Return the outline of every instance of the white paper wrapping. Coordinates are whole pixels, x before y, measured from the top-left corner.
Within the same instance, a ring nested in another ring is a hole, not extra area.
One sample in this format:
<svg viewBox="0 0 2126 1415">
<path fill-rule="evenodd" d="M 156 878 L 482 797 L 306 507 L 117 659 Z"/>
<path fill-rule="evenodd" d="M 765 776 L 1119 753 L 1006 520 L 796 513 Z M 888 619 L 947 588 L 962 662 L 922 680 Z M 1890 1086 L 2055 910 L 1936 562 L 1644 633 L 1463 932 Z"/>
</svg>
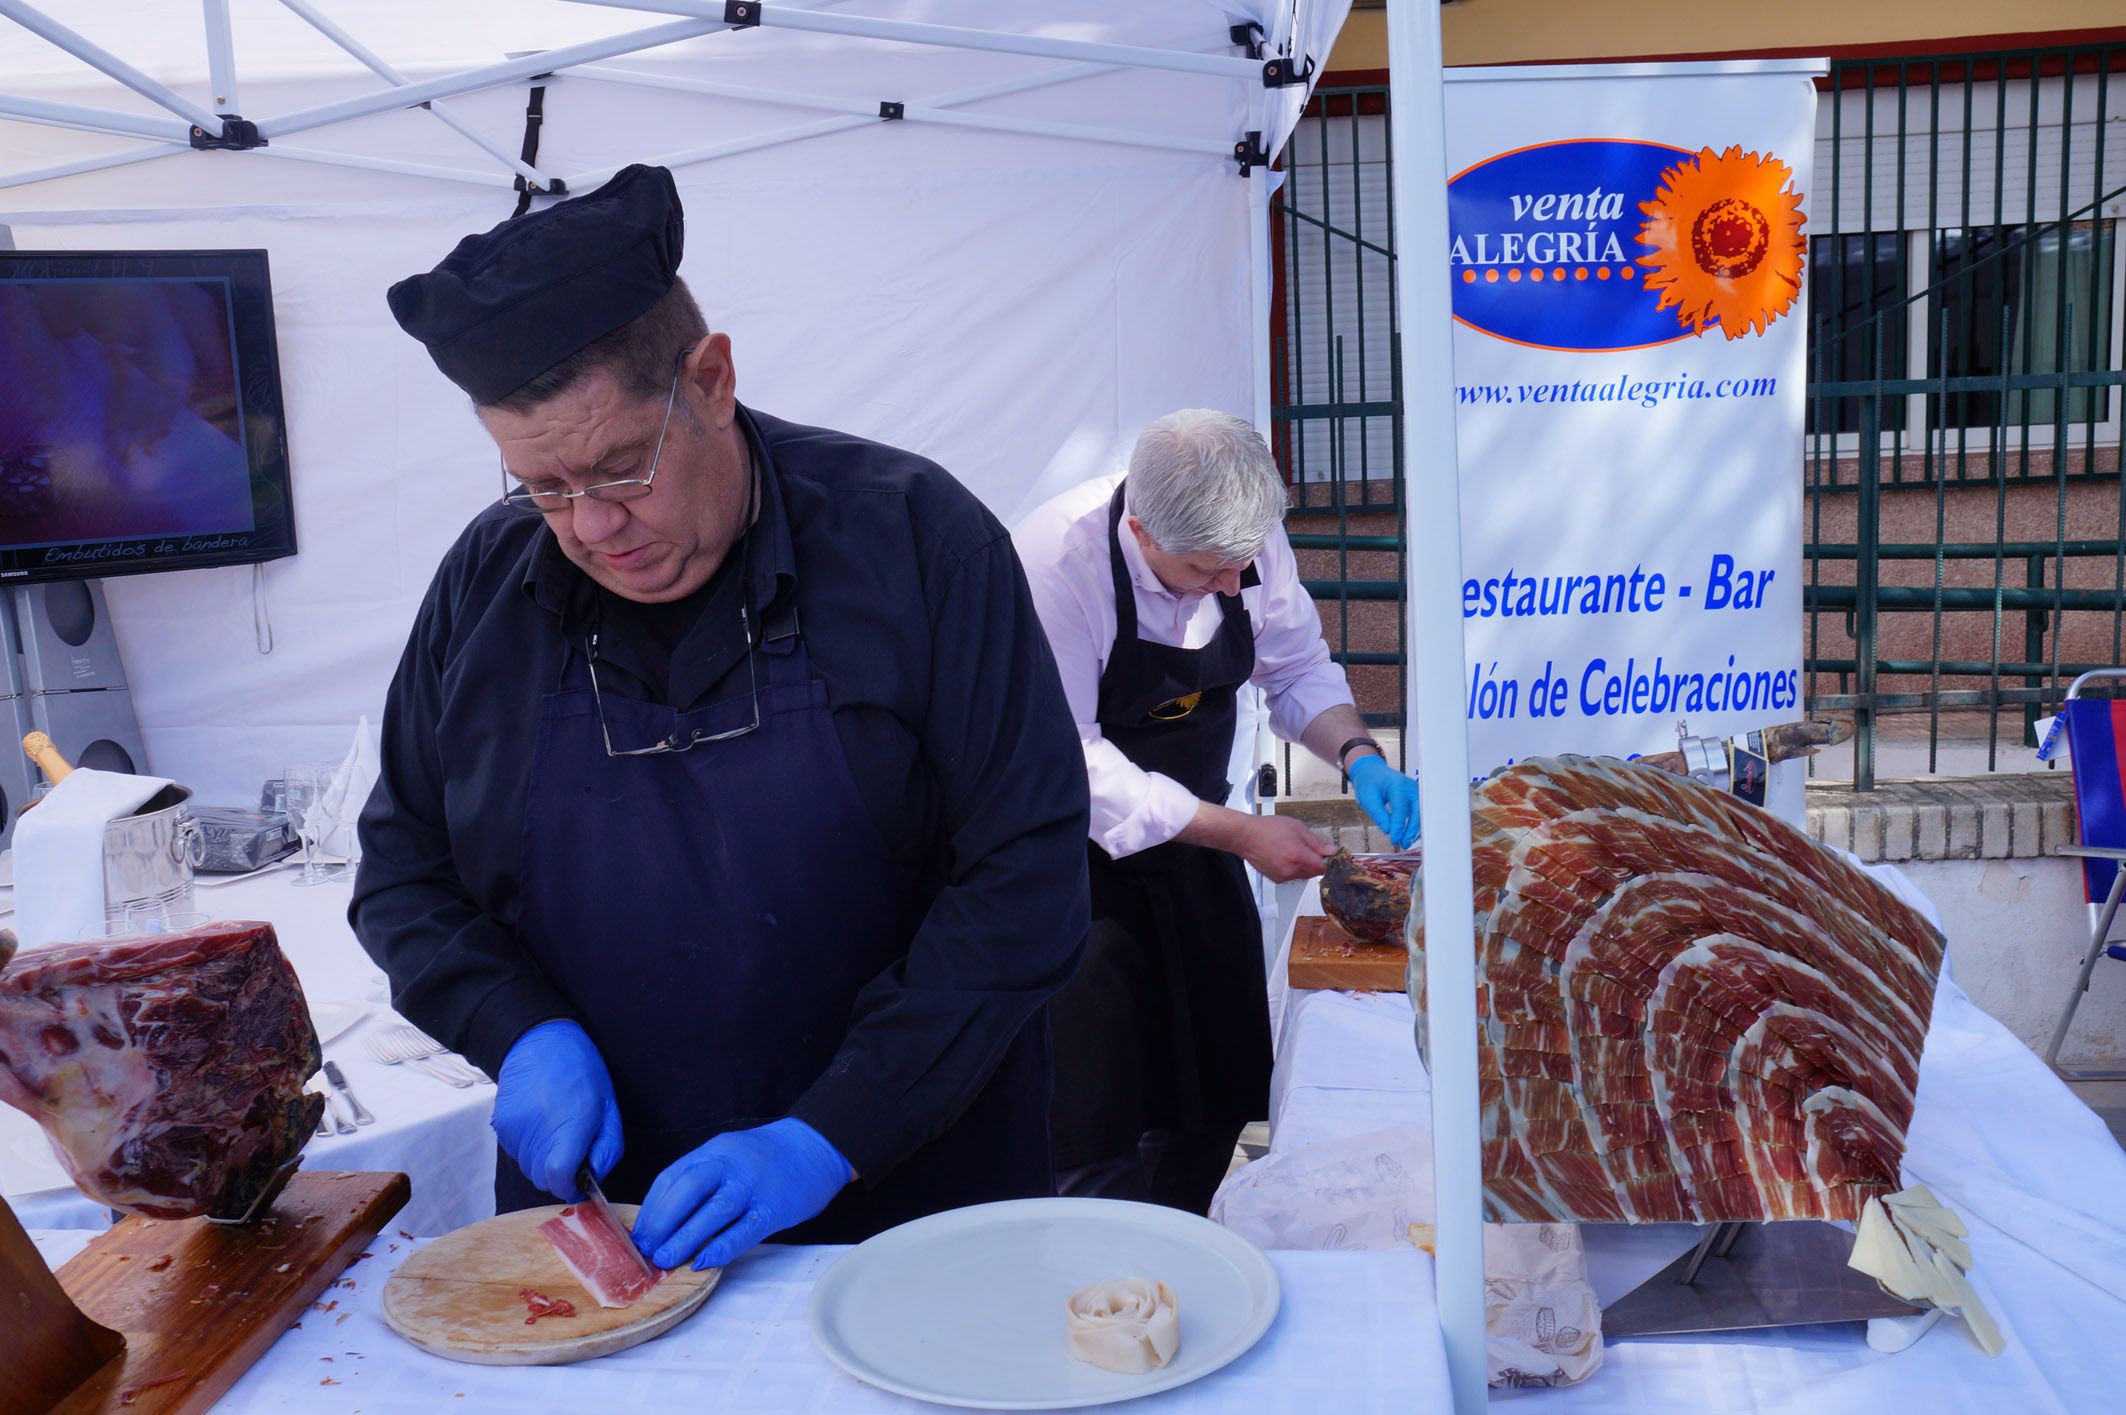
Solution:
<svg viewBox="0 0 2126 1415">
<path fill-rule="evenodd" d="M 1428 1138 L 1415 1129 L 1397 1128 L 1326 1140 L 1271 1154 L 1244 1167 L 1225 1182 L 1211 1204 L 1210 1217 L 1264 1247 L 1353 1251 L 1394 1249 L 1414 1242 L 1428 1252 L 1435 1208 Z M 1494 1388 L 1576 1384 L 1602 1364 L 1600 1308 L 1590 1284 L 1579 1230 L 1568 1224 L 1484 1225 L 1489 1382 Z"/>
</svg>

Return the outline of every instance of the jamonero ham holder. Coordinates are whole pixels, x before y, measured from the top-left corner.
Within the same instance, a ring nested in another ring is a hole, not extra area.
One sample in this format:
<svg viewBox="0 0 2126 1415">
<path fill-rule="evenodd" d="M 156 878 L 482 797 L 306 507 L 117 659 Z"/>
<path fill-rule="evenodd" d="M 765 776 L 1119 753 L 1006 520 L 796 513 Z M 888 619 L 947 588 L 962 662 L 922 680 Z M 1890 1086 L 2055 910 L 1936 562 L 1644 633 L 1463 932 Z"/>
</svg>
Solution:
<svg viewBox="0 0 2126 1415">
<path fill-rule="evenodd" d="M 324 1101 L 304 1088 L 323 1058 L 303 994 L 269 923 L 228 921 L 173 934 L 55 945 L 15 958 L 15 938 L 0 930 L 0 1098 L 42 1124 L 66 1170 L 84 1195 L 125 1215 L 54 1274 L 10 1209 L 0 1204 L 0 1356 L 0 1415 L 103 1411 L 188 1412 L 206 1410 L 365 1249 L 411 1194 L 405 1174 L 299 1172 L 302 1148 L 315 1130 Z"/>
</svg>

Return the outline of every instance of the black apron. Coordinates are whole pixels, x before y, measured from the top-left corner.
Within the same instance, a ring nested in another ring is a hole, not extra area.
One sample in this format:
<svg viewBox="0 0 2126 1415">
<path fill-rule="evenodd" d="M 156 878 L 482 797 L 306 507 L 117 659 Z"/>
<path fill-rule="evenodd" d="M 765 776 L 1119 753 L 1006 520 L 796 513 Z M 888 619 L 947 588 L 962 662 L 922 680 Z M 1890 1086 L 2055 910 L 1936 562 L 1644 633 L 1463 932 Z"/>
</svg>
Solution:
<svg viewBox="0 0 2126 1415">
<path fill-rule="evenodd" d="M 1085 961 L 1049 1005 L 1057 1063 L 1054 1123 L 1057 1165 L 1066 1169 L 1133 1151 L 1142 1133 L 1257 1120 L 1266 1116 L 1272 1060 L 1260 918 L 1238 856 L 1176 840 L 1118 859 L 1089 843 L 1092 925 Z M 1223 618 L 1217 635 L 1201 650 L 1162 645 L 1139 639 L 1134 593 L 1120 546 L 1125 492 L 1118 486 L 1109 510 L 1111 567 L 1117 620 L 1115 641 L 1099 685 L 1097 718 L 1104 736 L 1136 765 L 1177 781 L 1202 800 L 1223 805 L 1237 720 L 1237 690 L 1252 674 L 1255 659 L 1252 627 L 1239 595 L 1219 596 Z M 1251 565 L 1241 587 L 1260 583 Z"/>
<path fill-rule="evenodd" d="M 931 891 L 895 861 L 859 794 L 830 712 L 828 686 L 812 672 L 793 611 L 770 617 L 759 654 L 759 729 L 675 754 L 608 758 L 582 656 L 569 653 L 559 690 L 544 697 L 525 815 L 523 945 L 580 1017 L 611 1073 L 623 1124 L 624 1156 L 601 1187 L 616 1202 L 640 1202 L 661 1170 L 717 1134 L 777 1120 L 823 1074 L 846 1038 L 859 991 L 903 960 L 931 902 Z M 890 1172 L 852 1183 L 816 1218 L 776 1235 L 780 1243 L 851 1243 L 918 1216 L 962 1205 L 1054 1193 L 1045 1103 L 1050 1081 L 1047 1032 L 1037 1014 L 1015 1039 L 984 1089 L 957 1122 Z M 749 693 L 686 712 L 608 693 L 603 703 L 614 746 L 626 750 L 698 728 L 711 735 L 745 725 L 754 713 Z M 498 1153 L 497 1206 L 501 1212 L 555 1202 Z"/>
</svg>

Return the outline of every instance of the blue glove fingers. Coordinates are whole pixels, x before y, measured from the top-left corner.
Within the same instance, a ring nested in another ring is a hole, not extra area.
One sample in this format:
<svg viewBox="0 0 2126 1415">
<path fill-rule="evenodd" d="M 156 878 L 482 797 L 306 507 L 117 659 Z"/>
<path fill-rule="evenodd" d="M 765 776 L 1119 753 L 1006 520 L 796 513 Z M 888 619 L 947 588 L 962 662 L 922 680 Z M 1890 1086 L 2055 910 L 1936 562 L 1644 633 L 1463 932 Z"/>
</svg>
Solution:
<svg viewBox="0 0 2126 1415">
<path fill-rule="evenodd" d="M 1380 758 L 1368 756 L 1359 759 L 1348 774 L 1354 793 L 1361 807 L 1379 828 L 1393 840 L 1397 829 L 1392 813 L 1393 793 L 1389 770 Z"/>
<path fill-rule="evenodd" d="M 725 1186 L 727 1164 L 723 1155 L 714 1151 L 697 1150 L 668 1167 L 655 1179 L 639 1210 L 631 1233 L 638 1249 L 650 1258 L 669 1241 L 673 1233 L 696 1211 L 704 1200 Z"/>
<path fill-rule="evenodd" d="M 739 1221 L 728 1228 L 702 1251 L 692 1265 L 696 1271 L 726 1266 L 767 1236 L 775 1219 L 763 1209 L 755 1208 L 747 1211 Z"/>
<path fill-rule="evenodd" d="M 592 1131 L 588 1118 L 572 1117 L 554 1129 L 549 1140 L 536 1150 L 536 1172 L 531 1174 L 544 1189 L 567 1203 L 575 1203 L 583 1197 L 576 1184 L 575 1177 L 591 1145 Z"/>
<path fill-rule="evenodd" d="M 1393 821 L 1391 836 L 1398 849 L 1406 849 L 1415 837 L 1416 802 L 1414 792 L 1406 788 L 1404 781 L 1397 781 L 1391 795 L 1391 813 Z"/>
<path fill-rule="evenodd" d="M 616 1101 L 607 1098 L 598 1135 L 590 1150 L 589 1161 L 595 1176 L 602 1181 L 622 1156 L 624 1148 L 619 1110 Z"/>
<path fill-rule="evenodd" d="M 751 1211 L 757 1190 L 745 1177 L 732 1175 L 694 1210 L 675 1234 L 659 1245 L 652 1260 L 661 1268 L 674 1268 L 684 1263 Z"/>
</svg>

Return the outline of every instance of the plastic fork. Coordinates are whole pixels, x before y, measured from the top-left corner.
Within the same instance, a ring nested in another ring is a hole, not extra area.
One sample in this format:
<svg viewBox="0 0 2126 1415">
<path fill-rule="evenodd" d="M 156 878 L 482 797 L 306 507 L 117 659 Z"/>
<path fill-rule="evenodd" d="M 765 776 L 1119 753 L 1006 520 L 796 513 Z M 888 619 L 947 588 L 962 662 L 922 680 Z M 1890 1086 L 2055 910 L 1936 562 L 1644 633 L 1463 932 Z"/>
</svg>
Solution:
<svg viewBox="0 0 2126 1415">
<path fill-rule="evenodd" d="M 364 1046 L 373 1059 L 384 1065 L 410 1064 L 434 1078 L 458 1088 L 466 1088 L 477 1083 L 469 1068 L 459 1069 L 440 1059 L 437 1052 L 408 1039 L 402 1034 L 412 1029 L 395 1028 L 381 1033 L 372 1033 L 364 1037 Z"/>
</svg>

